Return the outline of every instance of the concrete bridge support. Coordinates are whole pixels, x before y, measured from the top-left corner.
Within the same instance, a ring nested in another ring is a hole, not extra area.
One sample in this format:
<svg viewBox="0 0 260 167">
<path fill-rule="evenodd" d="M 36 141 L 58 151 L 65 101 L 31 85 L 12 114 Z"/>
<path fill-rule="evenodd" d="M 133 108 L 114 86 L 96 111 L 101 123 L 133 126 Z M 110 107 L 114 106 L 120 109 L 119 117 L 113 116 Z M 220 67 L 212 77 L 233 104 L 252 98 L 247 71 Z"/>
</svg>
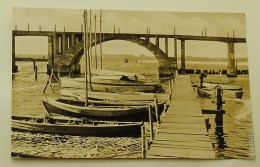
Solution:
<svg viewBox="0 0 260 167">
<path fill-rule="evenodd" d="M 168 38 L 165 38 L 165 53 L 168 58 Z"/>
<path fill-rule="evenodd" d="M 12 71 L 13 73 L 18 72 L 18 67 L 15 63 L 15 37 L 16 36 L 12 35 Z"/>
<path fill-rule="evenodd" d="M 181 40 L 181 70 L 180 68 L 181 74 L 185 74 L 185 40 Z"/>
<path fill-rule="evenodd" d="M 159 49 L 159 38 L 160 37 L 156 36 L 156 45 Z"/>
<path fill-rule="evenodd" d="M 232 77 L 236 77 L 237 75 L 237 66 L 235 60 L 235 52 L 234 43 L 228 43 L 228 65 L 227 72 L 227 76 Z"/>
<path fill-rule="evenodd" d="M 174 41 L 174 50 L 175 64 L 177 68 L 177 38 L 175 36 Z"/>
</svg>

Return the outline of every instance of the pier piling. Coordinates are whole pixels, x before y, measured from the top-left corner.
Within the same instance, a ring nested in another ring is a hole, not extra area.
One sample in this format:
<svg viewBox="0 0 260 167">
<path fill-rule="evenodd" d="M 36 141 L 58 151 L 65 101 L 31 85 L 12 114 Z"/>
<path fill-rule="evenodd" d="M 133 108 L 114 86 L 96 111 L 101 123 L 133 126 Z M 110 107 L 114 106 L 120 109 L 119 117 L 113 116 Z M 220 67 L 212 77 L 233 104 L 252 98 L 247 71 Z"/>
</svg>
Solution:
<svg viewBox="0 0 260 167">
<path fill-rule="evenodd" d="M 150 131 L 150 139 L 152 142 L 154 138 L 153 127 L 153 123 L 152 112 L 150 104 L 149 106 L 149 117 Z"/>
<path fill-rule="evenodd" d="M 145 130 L 145 126 L 141 126 L 141 141 L 142 139 L 141 144 L 142 158 L 146 158 L 146 141 Z"/>
</svg>

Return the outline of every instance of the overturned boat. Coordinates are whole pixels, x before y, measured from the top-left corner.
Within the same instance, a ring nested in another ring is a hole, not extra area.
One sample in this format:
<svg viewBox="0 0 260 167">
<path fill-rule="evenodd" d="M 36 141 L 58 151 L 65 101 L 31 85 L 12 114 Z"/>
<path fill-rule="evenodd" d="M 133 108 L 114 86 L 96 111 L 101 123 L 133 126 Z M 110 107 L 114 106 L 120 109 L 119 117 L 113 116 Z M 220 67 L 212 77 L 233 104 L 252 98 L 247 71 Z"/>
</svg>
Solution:
<svg viewBox="0 0 260 167">
<path fill-rule="evenodd" d="M 89 120 L 85 118 L 80 119 L 76 118 L 56 117 L 52 117 L 48 116 L 39 118 L 39 117 L 12 116 L 12 131 L 24 131 L 36 133 L 60 134 L 65 135 L 73 135 L 96 136 L 123 136 L 136 135 L 140 135 L 140 128 L 143 124 L 143 122 L 125 122 L 103 121 L 97 121 Z"/>
</svg>

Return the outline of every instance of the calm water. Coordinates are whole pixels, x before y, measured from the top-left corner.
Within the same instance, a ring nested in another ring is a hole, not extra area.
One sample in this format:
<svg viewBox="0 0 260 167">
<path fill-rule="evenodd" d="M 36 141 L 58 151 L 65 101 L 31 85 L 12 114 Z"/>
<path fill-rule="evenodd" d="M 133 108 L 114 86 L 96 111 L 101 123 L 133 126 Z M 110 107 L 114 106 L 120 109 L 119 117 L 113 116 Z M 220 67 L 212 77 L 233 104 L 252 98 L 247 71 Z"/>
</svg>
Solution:
<svg viewBox="0 0 260 167">
<path fill-rule="evenodd" d="M 141 139 L 137 137 L 89 137 L 52 135 L 46 134 L 35 134 L 16 132 L 12 132 L 12 152 L 21 153 L 37 156 L 59 158 L 141 158 Z M 209 131 L 211 140 L 214 145 L 218 158 L 252 158 L 254 155 L 253 135 L 252 120 L 248 76 L 241 76 L 234 79 L 230 79 L 228 82 L 236 83 L 243 86 L 245 92 L 242 100 L 232 99 L 233 98 L 225 99 L 226 103 L 224 106 L 226 113 L 224 117 L 224 128 L 220 129 L 216 129 L 214 125 L 214 115 L 204 115 L 205 118 L 210 118 L 210 123 L 213 125 Z M 32 62 L 17 62 L 20 71 L 13 76 L 13 104 L 13 115 L 34 116 L 44 116 L 48 114 L 41 102 L 43 89 L 49 77 L 46 73 L 46 63 L 37 63 L 39 71 L 38 80 L 34 80 Z M 123 57 L 121 61 L 115 61 L 110 58 L 104 59 L 104 69 L 138 73 L 144 75 L 146 81 L 161 82 L 158 77 L 157 63 L 153 61 L 138 60 L 136 64 L 136 59 L 129 59 L 129 63 L 123 63 Z M 211 109 L 215 109 L 215 105 L 211 103 L 211 99 L 201 99 L 201 103 L 204 108 Z M 49 86 L 46 92 L 48 96 L 59 96 L 58 92 L 52 92 Z M 193 81 L 197 83 L 197 76 L 192 76 Z M 210 80 L 215 80 L 216 76 L 207 78 Z M 163 85 L 167 87 L 167 82 Z"/>
</svg>

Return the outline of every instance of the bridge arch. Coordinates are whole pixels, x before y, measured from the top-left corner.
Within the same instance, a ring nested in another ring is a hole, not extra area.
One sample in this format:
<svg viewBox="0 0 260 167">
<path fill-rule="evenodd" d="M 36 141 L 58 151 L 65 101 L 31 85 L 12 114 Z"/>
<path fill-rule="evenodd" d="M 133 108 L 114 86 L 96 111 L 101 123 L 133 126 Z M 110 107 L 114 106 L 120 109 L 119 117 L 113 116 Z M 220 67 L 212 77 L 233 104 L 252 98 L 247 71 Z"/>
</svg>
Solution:
<svg viewBox="0 0 260 167">
<path fill-rule="evenodd" d="M 123 40 L 131 42 L 143 47 L 151 52 L 155 56 L 159 63 L 159 72 L 160 74 L 160 69 L 171 68 L 175 67 L 174 66 L 174 60 L 169 58 L 168 57 L 161 49 L 152 43 L 147 40 L 142 39 L 136 36 L 123 35 L 121 34 L 119 35 L 116 34 L 112 35 L 105 35 L 103 38 L 102 43 L 114 40 Z M 83 42 L 81 42 L 82 47 L 81 48 L 78 53 L 76 53 L 73 57 L 71 61 L 71 65 L 78 65 L 80 60 L 83 55 L 84 50 L 83 49 Z M 95 45 L 95 41 L 93 40 L 92 39 L 91 45 L 92 47 Z M 98 40 L 96 42 L 98 45 L 100 42 L 99 37 Z"/>
</svg>

